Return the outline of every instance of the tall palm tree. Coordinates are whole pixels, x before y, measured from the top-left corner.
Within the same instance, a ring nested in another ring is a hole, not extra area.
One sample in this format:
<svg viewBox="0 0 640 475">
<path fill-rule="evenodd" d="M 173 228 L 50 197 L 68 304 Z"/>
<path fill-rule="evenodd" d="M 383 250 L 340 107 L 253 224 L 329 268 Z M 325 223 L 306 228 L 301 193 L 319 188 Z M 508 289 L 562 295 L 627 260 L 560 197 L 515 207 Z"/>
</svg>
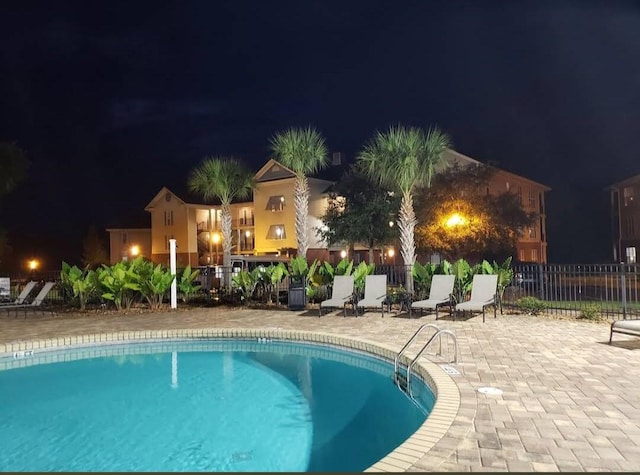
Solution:
<svg viewBox="0 0 640 475">
<path fill-rule="evenodd" d="M 204 158 L 200 166 L 191 172 L 188 182 L 189 190 L 201 195 L 206 202 L 215 199 L 219 199 L 221 204 L 223 264 L 224 269 L 231 267 L 232 236 L 232 223 L 231 202 L 235 199 L 243 199 L 250 196 L 254 186 L 254 174 L 242 163 L 238 159 L 223 157 Z M 225 285 L 229 287 L 231 274 L 225 271 Z"/>
<path fill-rule="evenodd" d="M 425 131 L 418 128 L 398 125 L 390 127 L 387 132 L 378 132 L 365 146 L 358 157 L 358 162 L 369 177 L 401 195 L 401 199 L 398 222 L 402 257 L 406 267 L 406 286 L 408 292 L 413 292 L 412 268 L 415 261 L 415 235 L 416 217 L 413 204 L 414 191 L 419 187 L 429 187 L 434 171 L 443 151 L 450 146 L 450 138 L 436 128 Z"/>
<path fill-rule="evenodd" d="M 324 139 L 318 131 L 310 126 L 304 129 L 298 128 L 291 128 L 283 132 L 276 133 L 270 142 L 271 149 L 280 163 L 293 171 L 296 175 L 294 188 L 295 224 L 297 243 L 297 255 L 305 258 L 309 246 L 308 241 L 308 206 L 310 194 L 307 175 L 312 174 L 327 166 L 327 150 Z"/>
</svg>

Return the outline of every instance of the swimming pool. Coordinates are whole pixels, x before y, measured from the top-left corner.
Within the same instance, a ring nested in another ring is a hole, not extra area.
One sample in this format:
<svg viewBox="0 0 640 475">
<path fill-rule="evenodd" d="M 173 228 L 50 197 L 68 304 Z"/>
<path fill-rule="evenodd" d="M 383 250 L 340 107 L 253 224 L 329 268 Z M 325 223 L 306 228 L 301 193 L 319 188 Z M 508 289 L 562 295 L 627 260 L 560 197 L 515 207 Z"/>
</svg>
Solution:
<svg viewBox="0 0 640 475">
<path fill-rule="evenodd" d="M 13 471 L 359 471 L 368 467 L 408 438 L 423 423 L 434 402 L 433 394 L 423 383 L 414 386 L 417 406 L 391 383 L 392 364 L 379 358 L 323 345 L 278 341 L 266 337 L 249 340 L 209 340 L 153 342 L 74 349 L 33 355 L 28 366 L 20 359 L 4 363 L 6 371 L 0 371 L 0 468 Z"/>
</svg>

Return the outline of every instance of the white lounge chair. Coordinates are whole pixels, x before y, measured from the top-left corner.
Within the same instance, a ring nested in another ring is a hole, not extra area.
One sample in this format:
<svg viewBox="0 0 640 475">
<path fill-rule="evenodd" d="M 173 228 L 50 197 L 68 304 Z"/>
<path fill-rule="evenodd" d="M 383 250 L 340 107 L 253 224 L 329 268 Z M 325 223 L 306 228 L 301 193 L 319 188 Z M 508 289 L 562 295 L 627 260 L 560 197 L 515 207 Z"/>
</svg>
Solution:
<svg viewBox="0 0 640 475">
<path fill-rule="evenodd" d="M 31 303 L 27 303 L 19 305 L 10 305 L 0 306 L 0 310 L 17 310 L 25 310 L 25 311 L 33 308 L 40 307 L 52 289 L 56 284 L 56 282 L 49 281 L 51 282 L 46 282 L 42 288 Z"/>
<path fill-rule="evenodd" d="M 496 311 L 498 275 L 492 274 L 476 274 L 473 277 L 470 299 L 455 306 L 455 311 L 482 311 L 483 323 L 485 322 L 485 308 L 488 306 L 494 306 L 494 318 L 496 318 Z"/>
<path fill-rule="evenodd" d="M 36 281 L 29 281 L 22 290 L 18 296 L 14 301 L 0 304 L 0 306 L 9 305 L 20 305 L 24 304 L 29 295 L 35 287 L 37 283 Z"/>
<path fill-rule="evenodd" d="M 617 333 L 635 336 L 640 337 L 640 319 L 625 319 L 623 320 L 618 320 L 611 323 L 610 330 L 610 337 L 609 344 L 611 344 L 612 340 L 613 333 Z"/>
<path fill-rule="evenodd" d="M 365 287 L 364 298 L 356 303 L 355 309 L 357 314 L 358 308 L 372 308 L 381 307 L 382 317 L 384 317 L 384 305 L 387 299 L 387 276 L 386 275 L 367 275 L 365 278 Z"/>
<path fill-rule="evenodd" d="M 455 281 L 455 276 L 453 275 L 435 274 L 432 278 L 429 296 L 427 299 L 416 301 L 411 303 L 409 313 L 409 317 L 411 317 L 411 309 L 420 309 L 420 316 L 422 316 L 424 309 L 435 310 L 436 314 L 436 321 L 438 318 L 438 311 L 440 306 L 449 306 L 450 312 L 452 311 L 453 305 L 452 295 Z"/>
<path fill-rule="evenodd" d="M 353 275 L 338 275 L 334 277 L 332 289 L 332 294 L 330 298 L 321 302 L 319 308 L 319 316 L 322 316 L 322 308 L 336 308 L 343 307 L 344 315 L 346 318 L 346 308 L 347 304 L 353 302 L 354 284 L 354 279 Z"/>
</svg>

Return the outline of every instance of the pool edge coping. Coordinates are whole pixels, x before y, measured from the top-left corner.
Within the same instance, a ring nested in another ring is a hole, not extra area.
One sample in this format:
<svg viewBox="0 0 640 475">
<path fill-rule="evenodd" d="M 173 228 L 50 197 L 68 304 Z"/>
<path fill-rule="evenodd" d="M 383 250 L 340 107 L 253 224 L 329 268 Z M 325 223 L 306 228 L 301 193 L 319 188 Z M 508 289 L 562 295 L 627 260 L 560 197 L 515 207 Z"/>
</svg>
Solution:
<svg viewBox="0 0 640 475">
<path fill-rule="evenodd" d="M 0 344 L 0 357 L 18 357 L 25 352 L 42 351 L 50 351 L 66 347 L 97 346 L 116 343 L 126 343 L 152 339 L 157 340 L 183 338 L 191 339 L 202 338 L 277 338 L 288 340 L 328 344 L 365 352 L 392 361 L 398 352 L 388 345 L 361 338 L 340 336 L 329 333 L 313 331 L 289 330 L 278 327 L 264 328 L 214 328 L 122 331 L 60 337 L 38 340 L 32 340 Z M 460 391 L 451 377 L 437 364 L 423 358 L 414 366 L 414 370 L 430 387 L 436 396 L 434 407 L 425 421 L 415 432 L 393 450 L 363 471 L 366 472 L 392 472 L 405 471 L 416 466 L 445 435 L 453 423 L 460 409 L 461 403 Z M 405 366 L 411 361 L 404 354 L 400 359 Z"/>
</svg>

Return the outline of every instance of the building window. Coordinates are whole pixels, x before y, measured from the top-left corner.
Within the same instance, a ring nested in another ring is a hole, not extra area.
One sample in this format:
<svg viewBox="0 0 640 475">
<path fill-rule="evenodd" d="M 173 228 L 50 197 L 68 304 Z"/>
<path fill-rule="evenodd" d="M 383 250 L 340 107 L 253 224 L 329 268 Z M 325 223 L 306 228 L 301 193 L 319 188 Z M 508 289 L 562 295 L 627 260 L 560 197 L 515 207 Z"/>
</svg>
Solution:
<svg viewBox="0 0 640 475">
<path fill-rule="evenodd" d="M 529 228 L 529 233 L 528 231 L 529 238 L 534 239 L 538 238 L 537 237 L 536 226 L 533 226 Z"/>
<path fill-rule="evenodd" d="M 525 262 L 526 261 L 525 257 L 525 253 L 524 249 L 520 249 L 519 252 L 519 259 L 521 262 Z"/>
<path fill-rule="evenodd" d="M 242 232 L 240 236 L 240 251 L 249 251 L 253 250 L 255 246 L 253 233 L 247 229 L 246 231 Z"/>
<path fill-rule="evenodd" d="M 122 235 L 122 244 L 125 245 L 128 243 L 128 236 L 126 232 L 123 232 Z"/>
<path fill-rule="evenodd" d="M 517 194 L 519 201 L 522 204 L 520 205 L 524 205 L 522 193 L 522 189 L 519 185 L 517 189 Z"/>
<path fill-rule="evenodd" d="M 239 217 L 240 225 L 243 226 L 252 226 L 254 225 L 253 218 L 253 210 L 250 208 L 242 208 L 239 212 Z"/>
<path fill-rule="evenodd" d="M 627 216 L 625 221 L 626 227 L 626 237 L 631 238 L 635 237 L 635 221 L 634 216 Z"/>
<path fill-rule="evenodd" d="M 624 188 L 623 189 L 623 202 L 625 207 L 628 206 L 633 206 L 634 200 L 634 188 L 632 187 L 626 187 Z"/>
<path fill-rule="evenodd" d="M 167 226 L 172 226 L 174 221 L 173 215 L 173 211 L 165 211 L 164 214 L 164 225 Z"/>
<path fill-rule="evenodd" d="M 531 261 L 534 262 L 538 262 L 538 250 L 536 249 L 532 249 L 531 252 Z"/>
<path fill-rule="evenodd" d="M 530 189 L 528 194 L 529 198 L 529 207 L 535 209 L 536 207 L 537 200 L 536 199 L 536 193 L 533 191 L 535 190 Z"/>
<path fill-rule="evenodd" d="M 630 264 L 635 264 L 636 262 L 636 248 L 634 247 L 627 247 L 626 250 L 627 263 Z"/>
<path fill-rule="evenodd" d="M 270 226 L 267 234 L 266 239 L 273 240 L 281 240 L 286 238 L 286 232 L 284 224 L 278 224 Z"/>
<path fill-rule="evenodd" d="M 265 209 L 269 212 L 269 210 L 273 212 L 278 211 L 283 211 L 285 204 L 285 198 L 281 194 L 276 196 L 271 196 L 268 201 L 267 205 Z"/>
</svg>

